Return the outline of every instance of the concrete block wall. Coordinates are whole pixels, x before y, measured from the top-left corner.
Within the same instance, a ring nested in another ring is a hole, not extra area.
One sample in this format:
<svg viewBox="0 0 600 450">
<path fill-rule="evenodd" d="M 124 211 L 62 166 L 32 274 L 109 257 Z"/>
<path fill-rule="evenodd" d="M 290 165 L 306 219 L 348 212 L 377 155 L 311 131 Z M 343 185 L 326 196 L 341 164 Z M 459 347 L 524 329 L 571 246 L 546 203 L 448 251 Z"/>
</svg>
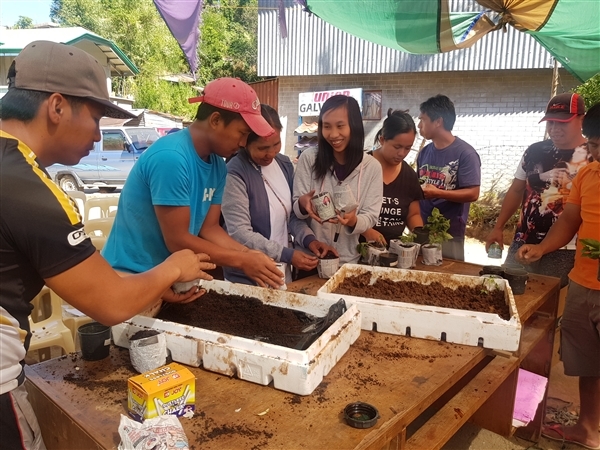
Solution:
<svg viewBox="0 0 600 450">
<path fill-rule="evenodd" d="M 489 188 L 496 178 L 502 176 L 497 188 L 504 191 L 512 180 L 515 169 L 527 146 L 544 138 L 545 125 L 539 123 L 550 96 L 552 73 L 551 69 L 532 70 L 414 73 L 279 77 L 279 114 L 287 117 L 286 143 L 286 154 L 291 157 L 297 156 L 293 146 L 297 139 L 292 133 L 298 122 L 298 93 L 342 88 L 358 88 L 382 91 L 382 113 L 383 117 L 389 108 L 408 110 L 417 123 L 419 104 L 428 98 L 437 94 L 447 95 L 455 104 L 457 119 L 453 133 L 471 144 L 479 152 L 482 163 L 482 192 Z M 365 148 L 371 148 L 375 134 L 381 128 L 382 121 L 365 121 Z M 567 92 L 578 84 L 572 76 L 561 70 L 558 92 Z M 406 161 L 412 162 L 423 140 L 422 136 L 417 136 L 413 150 Z"/>
</svg>

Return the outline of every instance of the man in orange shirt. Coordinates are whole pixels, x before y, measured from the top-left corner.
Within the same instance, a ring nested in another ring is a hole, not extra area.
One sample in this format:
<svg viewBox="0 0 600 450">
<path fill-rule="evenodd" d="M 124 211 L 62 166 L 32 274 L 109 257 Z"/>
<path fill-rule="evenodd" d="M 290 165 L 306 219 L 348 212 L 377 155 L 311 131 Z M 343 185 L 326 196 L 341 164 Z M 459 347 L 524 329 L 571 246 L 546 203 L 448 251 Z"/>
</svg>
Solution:
<svg viewBox="0 0 600 450">
<path fill-rule="evenodd" d="M 560 441 L 574 443 L 590 449 L 600 449 L 600 434 L 598 430 L 600 420 L 600 260 L 583 257 L 581 239 L 592 239 L 600 242 L 600 102 L 589 110 L 583 121 L 583 133 L 588 139 L 587 146 L 595 161 L 580 170 L 575 178 L 564 210 L 541 243 L 537 245 L 528 244 L 521 247 L 517 254 L 517 259 L 529 263 L 537 260 L 545 254 L 562 247 L 577 233 L 578 239 L 574 268 L 569 273 L 570 280 L 565 309 L 561 323 L 561 357 L 566 375 L 579 377 L 580 411 L 578 422 L 572 426 L 564 426 L 560 424 L 545 426 L 541 432 L 545 437 Z"/>
</svg>

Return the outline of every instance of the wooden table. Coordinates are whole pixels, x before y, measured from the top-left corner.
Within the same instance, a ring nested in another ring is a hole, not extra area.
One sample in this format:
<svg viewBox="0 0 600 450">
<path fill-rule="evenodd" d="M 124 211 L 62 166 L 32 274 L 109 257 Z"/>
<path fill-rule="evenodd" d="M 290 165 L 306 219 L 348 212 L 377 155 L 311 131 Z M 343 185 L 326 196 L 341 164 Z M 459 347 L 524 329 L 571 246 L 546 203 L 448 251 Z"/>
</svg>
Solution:
<svg viewBox="0 0 600 450">
<path fill-rule="evenodd" d="M 300 396 L 195 368 L 189 368 L 196 376 L 196 416 L 191 419 L 181 419 L 192 448 L 213 449 L 438 449 L 468 420 L 505 436 L 515 432 L 511 424 L 518 367 L 549 377 L 559 285 L 558 279 L 531 275 L 525 294 L 514 297 L 523 325 L 520 349 L 514 354 L 500 354 L 480 348 L 364 331 L 356 342 L 310 396 Z M 39 419 L 48 449 L 72 449 L 116 448 L 119 442 L 118 429 L 120 414 L 126 414 L 126 379 L 133 374 L 127 349 L 111 348 L 111 358 L 96 362 L 87 362 L 74 355 L 51 360 L 26 368 L 28 392 Z M 380 419 L 372 429 L 355 429 L 345 424 L 342 413 L 344 406 L 353 401 L 367 402 L 378 408 Z M 480 266 L 447 260 L 439 267 L 417 266 L 420 269 L 477 276 Z M 545 404 L 544 399 L 534 421 L 527 427 L 518 429 L 520 436 L 533 440 L 538 440 Z M 314 295 L 324 280 L 312 277 L 287 285 L 289 289 Z M 96 381 L 92 389 L 63 378 L 70 374 Z"/>
</svg>

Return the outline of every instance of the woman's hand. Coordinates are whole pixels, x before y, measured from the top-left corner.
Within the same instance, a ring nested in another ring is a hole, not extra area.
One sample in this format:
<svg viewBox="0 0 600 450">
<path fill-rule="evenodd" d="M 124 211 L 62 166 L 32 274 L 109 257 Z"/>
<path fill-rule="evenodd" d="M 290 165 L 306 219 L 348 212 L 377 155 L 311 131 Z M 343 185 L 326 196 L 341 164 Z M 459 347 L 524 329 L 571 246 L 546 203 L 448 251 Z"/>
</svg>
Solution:
<svg viewBox="0 0 600 450">
<path fill-rule="evenodd" d="M 356 209 L 353 210 L 349 212 L 342 212 L 337 214 L 337 222 L 341 224 L 342 225 L 347 226 L 353 229 L 356 225 L 357 221 Z"/>
<path fill-rule="evenodd" d="M 336 255 L 336 258 L 340 256 L 335 248 L 317 240 L 315 240 L 309 244 L 309 248 L 318 258 L 322 258 L 330 252 Z"/>
<path fill-rule="evenodd" d="M 379 232 L 372 228 L 361 234 L 365 238 L 367 242 L 374 242 L 382 244 L 387 246 L 387 242 L 383 235 Z"/>
<path fill-rule="evenodd" d="M 303 195 L 298 198 L 298 203 L 300 207 L 300 213 L 307 214 L 313 219 L 320 223 L 324 222 L 320 218 L 316 213 L 313 208 L 311 200 L 315 193 L 315 190 L 313 190 Z"/>
<path fill-rule="evenodd" d="M 298 269 L 305 271 L 309 271 L 313 269 L 317 266 L 318 260 L 315 256 L 309 255 L 299 250 L 295 250 L 293 254 L 291 264 Z"/>
</svg>

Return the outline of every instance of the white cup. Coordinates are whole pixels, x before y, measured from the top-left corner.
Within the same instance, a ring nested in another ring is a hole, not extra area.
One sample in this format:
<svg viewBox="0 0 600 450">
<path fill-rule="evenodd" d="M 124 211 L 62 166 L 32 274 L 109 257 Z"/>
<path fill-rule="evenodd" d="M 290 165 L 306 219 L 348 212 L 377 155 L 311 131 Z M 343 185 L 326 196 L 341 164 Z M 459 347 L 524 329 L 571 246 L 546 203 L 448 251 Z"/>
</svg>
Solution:
<svg viewBox="0 0 600 450">
<path fill-rule="evenodd" d="M 281 263 L 276 263 L 277 268 L 283 273 L 282 282 L 284 283 L 278 288 L 281 290 L 287 290 L 286 279 L 287 264 L 285 263 L 279 262 Z"/>
<path fill-rule="evenodd" d="M 173 284 L 172 286 L 172 290 L 177 294 L 185 293 L 195 286 L 199 288 L 201 285 L 202 280 L 201 279 L 197 279 L 192 281 L 186 282 L 178 282 Z"/>
<path fill-rule="evenodd" d="M 326 279 L 332 277 L 337 271 L 339 267 L 339 258 L 332 259 L 319 259 L 317 267 L 318 273 L 318 277 Z"/>
<path fill-rule="evenodd" d="M 417 259 L 419 253 L 420 245 L 416 243 L 411 243 L 405 244 L 398 240 L 391 240 L 390 245 L 390 251 L 394 253 L 398 254 L 398 265 L 397 267 L 405 269 L 415 267 Z"/>
</svg>

